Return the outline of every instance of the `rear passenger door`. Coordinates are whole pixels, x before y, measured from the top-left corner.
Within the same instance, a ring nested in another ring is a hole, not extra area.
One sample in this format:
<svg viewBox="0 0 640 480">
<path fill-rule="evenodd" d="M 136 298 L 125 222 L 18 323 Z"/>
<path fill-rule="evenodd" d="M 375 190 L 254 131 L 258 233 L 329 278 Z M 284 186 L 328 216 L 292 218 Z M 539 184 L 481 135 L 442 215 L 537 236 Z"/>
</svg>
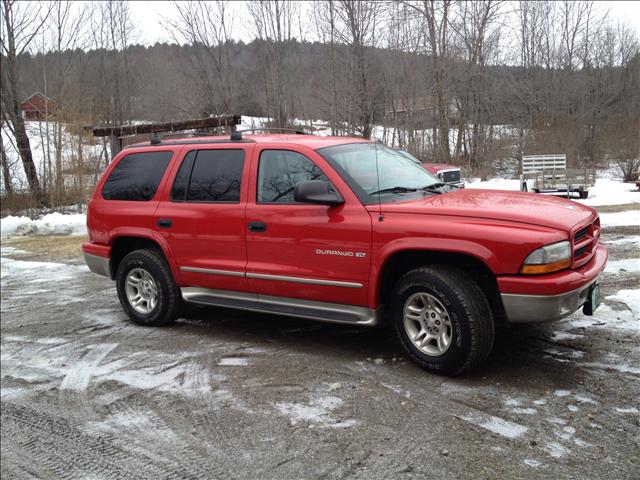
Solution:
<svg viewBox="0 0 640 480">
<path fill-rule="evenodd" d="M 235 145 L 231 148 L 199 149 L 186 149 L 176 171 L 168 194 L 156 212 L 156 227 L 158 232 L 168 240 L 181 278 L 181 286 L 198 286 L 215 289 L 247 291 L 247 282 L 244 276 L 247 261 L 245 241 L 245 212 L 247 185 L 244 170 L 248 168 L 248 152 L 250 146 Z"/>
<path fill-rule="evenodd" d="M 88 220 L 94 241 L 105 244 L 110 242 L 110 237 L 115 231 L 119 234 L 132 235 L 151 232 L 154 227 L 154 213 L 157 208 L 162 192 L 158 190 L 161 185 L 166 170 L 175 152 L 174 150 L 151 150 L 127 149 L 125 155 L 109 166 L 110 170 L 101 188 L 101 194 L 103 201 L 90 202 Z"/>
</svg>

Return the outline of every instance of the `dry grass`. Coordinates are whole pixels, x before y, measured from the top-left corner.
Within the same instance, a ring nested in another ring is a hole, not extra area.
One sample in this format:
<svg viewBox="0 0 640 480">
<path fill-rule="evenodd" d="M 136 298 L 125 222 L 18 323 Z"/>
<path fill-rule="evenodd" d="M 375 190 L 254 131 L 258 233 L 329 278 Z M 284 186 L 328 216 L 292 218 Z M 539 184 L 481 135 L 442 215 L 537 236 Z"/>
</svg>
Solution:
<svg viewBox="0 0 640 480">
<path fill-rule="evenodd" d="M 640 209 L 640 204 L 636 203 L 630 203 L 626 204 L 614 205 L 592 206 L 598 213 L 616 213 L 624 211 Z"/>
<path fill-rule="evenodd" d="M 81 250 L 81 246 L 88 236 L 50 235 L 47 236 L 12 237 L 2 241 L 2 246 L 10 246 L 29 253 L 20 254 L 19 258 L 32 260 L 49 261 L 82 262 L 83 258 Z"/>
</svg>

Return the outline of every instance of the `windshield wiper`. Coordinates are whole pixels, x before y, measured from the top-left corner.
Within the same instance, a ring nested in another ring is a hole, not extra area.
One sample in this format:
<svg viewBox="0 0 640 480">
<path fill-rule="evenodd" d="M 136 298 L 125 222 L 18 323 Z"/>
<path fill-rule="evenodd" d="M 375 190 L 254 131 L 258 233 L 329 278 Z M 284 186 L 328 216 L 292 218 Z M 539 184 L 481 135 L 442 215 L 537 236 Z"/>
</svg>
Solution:
<svg viewBox="0 0 640 480">
<path fill-rule="evenodd" d="M 368 195 L 373 195 L 389 193 L 402 193 L 413 192 L 417 191 L 417 188 L 413 188 L 400 186 L 397 186 L 393 187 L 387 188 L 372 192 Z"/>
<path fill-rule="evenodd" d="M 425 191 L 426 191 L 438 194 L 444 193 L 440 190 L 442 187 L 449 186 L 448 184 L 440 182 L 438 182 L 433 184 L 425 186 L 420 188 L 420 190 Z"/>
</svg>

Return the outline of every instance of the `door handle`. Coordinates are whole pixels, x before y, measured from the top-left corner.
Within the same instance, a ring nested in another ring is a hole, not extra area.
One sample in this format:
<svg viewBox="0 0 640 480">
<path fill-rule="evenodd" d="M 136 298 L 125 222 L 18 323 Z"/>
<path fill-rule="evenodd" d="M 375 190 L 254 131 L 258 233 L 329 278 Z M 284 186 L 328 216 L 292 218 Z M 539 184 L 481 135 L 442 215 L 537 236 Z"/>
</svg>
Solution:
<svg viewBox="0 0 640 480">
<path fill-rule="evenodd" d="M 170 228 L 172 225 L 172 220 L 170 219 L 158 219 L 156 223 L 158 227 L 163 228 Z"/>
<path fill-rule="evenodd" d="M 248 227 L 249 231 L 256 233 L 265 232 L 267 229 L 267 224 L 261 221 L 253 221 L 255 222 L 250 222 L 248 223 Z"/>
</svg>

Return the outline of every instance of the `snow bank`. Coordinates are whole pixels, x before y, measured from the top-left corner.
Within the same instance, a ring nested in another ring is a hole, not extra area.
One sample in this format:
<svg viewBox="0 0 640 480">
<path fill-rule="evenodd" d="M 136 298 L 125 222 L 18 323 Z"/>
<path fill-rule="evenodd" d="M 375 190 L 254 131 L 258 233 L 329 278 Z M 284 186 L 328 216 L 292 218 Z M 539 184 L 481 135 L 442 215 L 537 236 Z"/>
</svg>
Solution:
<svg viewBox="0 0 640 480">
<path fill-rule="evenodd" d="M 55 212 L 48 214 L 37 220 L 33 220 L 24 216 L 10 216 L 0 219 L 0 227 L 1 237 L 13 236 L 40 235 L 84 235 L 87 233 L 86 226 L 86 214 L 63 214 Z"/>
<path fill-rule="evenodd" d="M 30 218 L 23 216 L 8 216 L 1 219 L 0 222 L 0 236 L 3 237 L 15 235 L 17 230 L 22 226 L 32 222 Z"/>
</svg>

